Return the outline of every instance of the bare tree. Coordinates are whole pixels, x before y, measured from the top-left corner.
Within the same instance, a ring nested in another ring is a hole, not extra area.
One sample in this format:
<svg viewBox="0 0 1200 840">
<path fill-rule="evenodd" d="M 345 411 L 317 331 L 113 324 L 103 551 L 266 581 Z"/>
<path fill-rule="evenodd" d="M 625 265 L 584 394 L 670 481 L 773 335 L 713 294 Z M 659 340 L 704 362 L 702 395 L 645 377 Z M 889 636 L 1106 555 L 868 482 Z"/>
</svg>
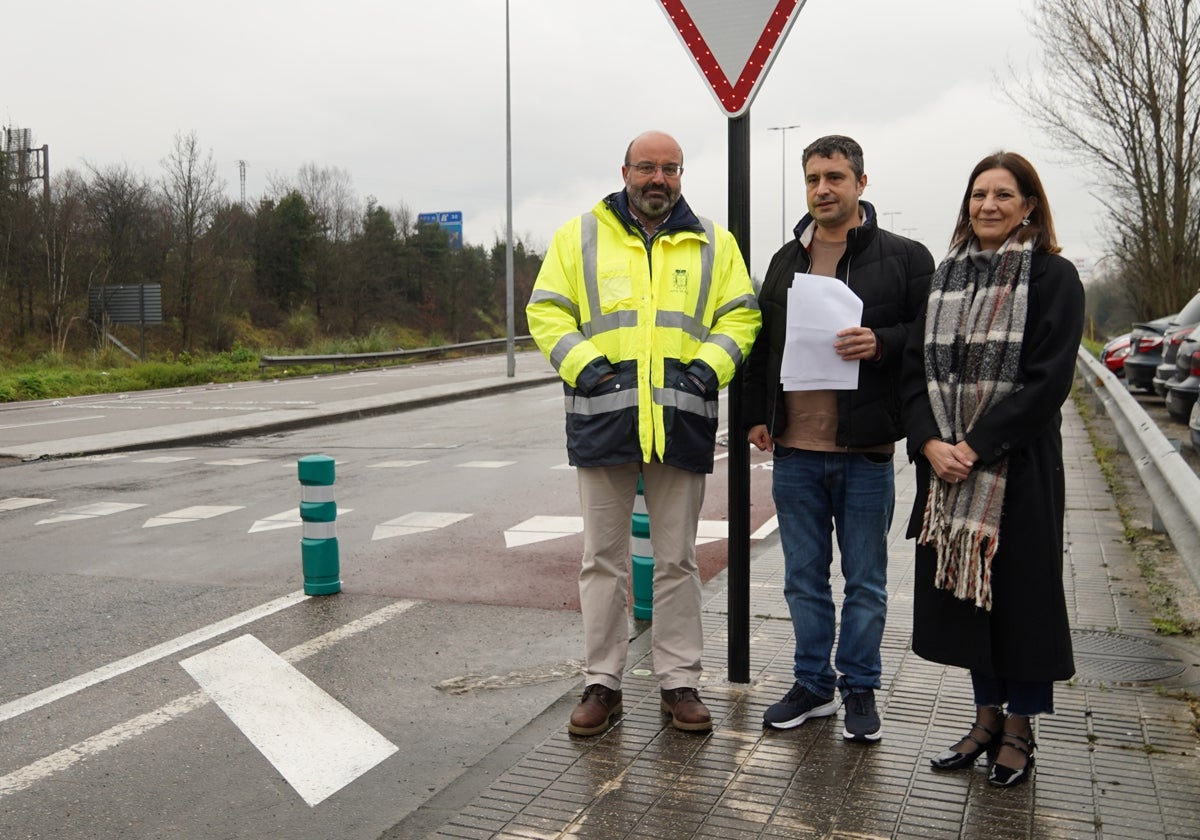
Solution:
<svg viewBox="0 0 1200 840">
<path fill-rule="evenodd" d="M 1055 143 L 1087 166 L 1096 179 L 1097 195 L 1105 207 L 1112 254 L 1130 281 L 1127 291 L 1138 317 L 1154 317 L 1176 311 L 1195 293 L 1200 277 L 1200 206 L 1197 176 L 1200 170 L 1200 40 L 1195 0 L 1038 0 L 1031 30 L 1041 43 L 1045 64 L 1041 81 L 1028 80 L 1006 90 L 1008 97 L 1043 127 Z"/>
<path fill-rule="evenodd" d="M 181 343 L 184 349 L 190 349 L 192 316 L 201 266 L 197 258 L 197 244 L 206 231 L 221 203 L 224 185 L 218 174 L 211 150 L 206 156 L 202 153 L 196 131 L 175 135 L 173 151 L 162 163 L 165 174 L 161 184 L 162 193 L 170 215 L 178 262 L 179 300 L 181 328 Z"/>
<path fill-rule="evenodd" d="M 46 297 L 46 313 L 52 349 L 57 353 L 64 353 L 70 327 L 78 315 L 72 311 L 69 292 L 81 259 L 86 259 L 82 252 L 82 247 L 86 222 L 85 194 L 87 185 L 75 170 L 65 170 L 57 176 L 52 187 L 50 206 L 47 210 L 47 222 L 42 239 L 45 251 L 47 288 Z"/>
</svg>

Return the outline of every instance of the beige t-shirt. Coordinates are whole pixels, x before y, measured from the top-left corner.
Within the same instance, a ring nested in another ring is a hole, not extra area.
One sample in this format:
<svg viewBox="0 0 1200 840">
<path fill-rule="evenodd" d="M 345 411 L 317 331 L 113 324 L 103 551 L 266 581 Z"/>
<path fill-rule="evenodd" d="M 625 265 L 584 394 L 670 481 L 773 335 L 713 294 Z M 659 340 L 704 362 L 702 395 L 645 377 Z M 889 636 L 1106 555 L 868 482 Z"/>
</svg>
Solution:
<svg viewBox="0 0 1200 840">
<path fill-rule="evenodd" d="M 837 392 L 833 390 L 812 390 L 808 391 L 786 391 L 784 395 L 787 423 L 783 433 L 776 437 L 776 442 L 790 448 L 826 452 L 846 451 L 836 443 L 838 419 Z M 809 248 L 811 263 L 809 273 L 836 278 L 836 268 L 845 251 L 846 242 L 826 242 L 814 237 Z M 888 453 L 894 452 L 894 443 L 880 446 L 857 448 L 849 450 Z"/>
</svg>

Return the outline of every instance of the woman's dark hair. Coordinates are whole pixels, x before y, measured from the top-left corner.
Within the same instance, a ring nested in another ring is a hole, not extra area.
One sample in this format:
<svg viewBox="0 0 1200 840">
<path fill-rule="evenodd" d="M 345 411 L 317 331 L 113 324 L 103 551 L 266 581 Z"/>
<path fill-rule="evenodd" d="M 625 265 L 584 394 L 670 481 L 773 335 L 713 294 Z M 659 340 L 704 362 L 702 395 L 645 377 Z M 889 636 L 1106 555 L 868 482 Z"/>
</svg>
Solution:
<svg viewBox="0 0 1200 840">
<path fill-rule="evenodd" d="M 1013 175 L 1022 197 L 1035 199 L 1035 204 L 1028 216 L 1029 224 L 1018 229 L 1017 241 L 1022 243 L 1033 240 L 1034 252 L 1058 253 L 1062 250 L 1057 242 L 1050 207 L 1041 181 L 1032 164 L 1018 153 L 1001 151 L 983 158 L 973 169 L 968 179 L 951 241 L 951 248 L 956 247 L 973 235 L 969 214 L 970 199 L 975 180 L 983 173 L 992 169 L 1001 168 Z"/>
</svg>

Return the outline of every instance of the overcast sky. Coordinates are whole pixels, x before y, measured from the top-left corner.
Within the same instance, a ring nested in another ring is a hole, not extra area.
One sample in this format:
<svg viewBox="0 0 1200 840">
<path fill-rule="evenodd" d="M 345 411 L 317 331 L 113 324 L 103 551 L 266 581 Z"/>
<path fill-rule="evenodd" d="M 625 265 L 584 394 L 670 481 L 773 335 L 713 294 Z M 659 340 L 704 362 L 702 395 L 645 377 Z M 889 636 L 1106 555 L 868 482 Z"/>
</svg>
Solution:
<svg viewBox="0 0 1200 840">
<path fill-rule="evenodd" d="M 290 178 L 307 162 L 344 169 L 359 196 L 416 212 L 462 211 L 466 242 L 488 246 L 504 236 L 506 220 L 505 0 L 212 0 L 203 4 L 164 0 L 44 0 L 13 5 L 5 12 L 0 119 L 6 127 L 32 129 L 34 146 L 49 145 L 52 170 L 126 165 L 157 180 L 177 132 L 196 131 L 203 149 L 211 150 L 231 199 L 240 196 L 239 159 L 246 162 L 246 198 L 263 196 L 270 176 Z M 1038 67 L 1028 20 L 1034 0 L 807 0 L 749 111 L 751 138 L 751 271 L 759 279 L 781 241 L 785 189 L 788 230 L 805 211 L 801 150 L 821 134 L 847 133 L 863 144 L 869 183 L 864 197 L 877 205 L 884 225 L 923 241 L 938 259 L 943 255 L 967 175 L 976 161 L 1000 147 L 1024 153 L 1040 169 L 1066 256 L 1090 266 L 1099 257 L 1098 210 L 1087 171 L 1071 165 L 1000 94 L 996 82 Z M 728 121 L 656 0 L 510 0 L 514 233 L 541 249 L 558 225 L 621 186 L 619 167 L 628 141 L 644 129 L 663 129 L 679 139 L 685 155 L 684 195 L 697 211 L 727 225 Z"/>
</svg>

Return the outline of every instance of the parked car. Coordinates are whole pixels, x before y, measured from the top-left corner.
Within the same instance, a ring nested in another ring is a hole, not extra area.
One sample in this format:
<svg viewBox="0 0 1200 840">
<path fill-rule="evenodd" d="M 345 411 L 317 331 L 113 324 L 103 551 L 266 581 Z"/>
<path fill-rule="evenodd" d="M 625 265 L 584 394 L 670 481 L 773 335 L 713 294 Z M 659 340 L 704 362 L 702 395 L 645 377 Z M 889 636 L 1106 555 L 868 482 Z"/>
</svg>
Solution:
<svg viewBox="0 0 1200 840">
<path fill-rule="evenodd" d="M 1170 383 L 1176 376 L 1176 355 L 1182 342 L 1190 336 L 1194 328 L 1200 324 L 1200 292 L 1198 292 L 1180 311 L 1163 331 L 1163 339 L 1161 349 L 1161 360 L 1156 369 L 1152 384 L 1154 391 L 1160 396 L 1165 397 Z"/>
<path fill-rule="evenodd" d="M 1148 322 L 1134 323 L 1131 333 L 1131 349 L 1124 362 L 1124 369 L 1129 387 L 1138 388 L 1149 393 L 1153 393 L 1153 380 L 1156 369 L 1161 359 L 1163 333 L 1174 320 L 1176 315 L 1169 315 Z"/>
<path fill-rule="evenodd" d="M 1152 384 L 1156 393 L 1165 397 L 1170 385 L 1177 377 L 1176 357 L 1182 344 L 1193 336 L 1196 325 L 1182 325 L 1174 327 L 1170 327 L 1164 332 L 1162 348 L 1162 360 L 1156 370 Z"/>
<path fill-rule="evenodd" d="M 1178 349 L 1176 363 L 1177 375 L 1169 384 L 1169 389 L 1165 399 L 1167 410 L 1171 417 L 1181 422 L 1188 422 L 1200 391 L 1200 331 L 1195 331 L 1194 337 L 1182 342 Z"/>
<path fill-rule="evenodd" d="M 1124 376 L 1124 362 L 1131 350 L 1131 333 L 1125 333 L 1110 340 L 1105 344 L 1100 353 L 1099 358 L 1102 364 L 1119 377 Z"/>
<path fill-rule="evenodd" d="M 1192 445 L 1195 450 L 1200 451 L 1200 399 L 1193 406 L 1189 422 L 1190 436 Z"/>
</svg>

